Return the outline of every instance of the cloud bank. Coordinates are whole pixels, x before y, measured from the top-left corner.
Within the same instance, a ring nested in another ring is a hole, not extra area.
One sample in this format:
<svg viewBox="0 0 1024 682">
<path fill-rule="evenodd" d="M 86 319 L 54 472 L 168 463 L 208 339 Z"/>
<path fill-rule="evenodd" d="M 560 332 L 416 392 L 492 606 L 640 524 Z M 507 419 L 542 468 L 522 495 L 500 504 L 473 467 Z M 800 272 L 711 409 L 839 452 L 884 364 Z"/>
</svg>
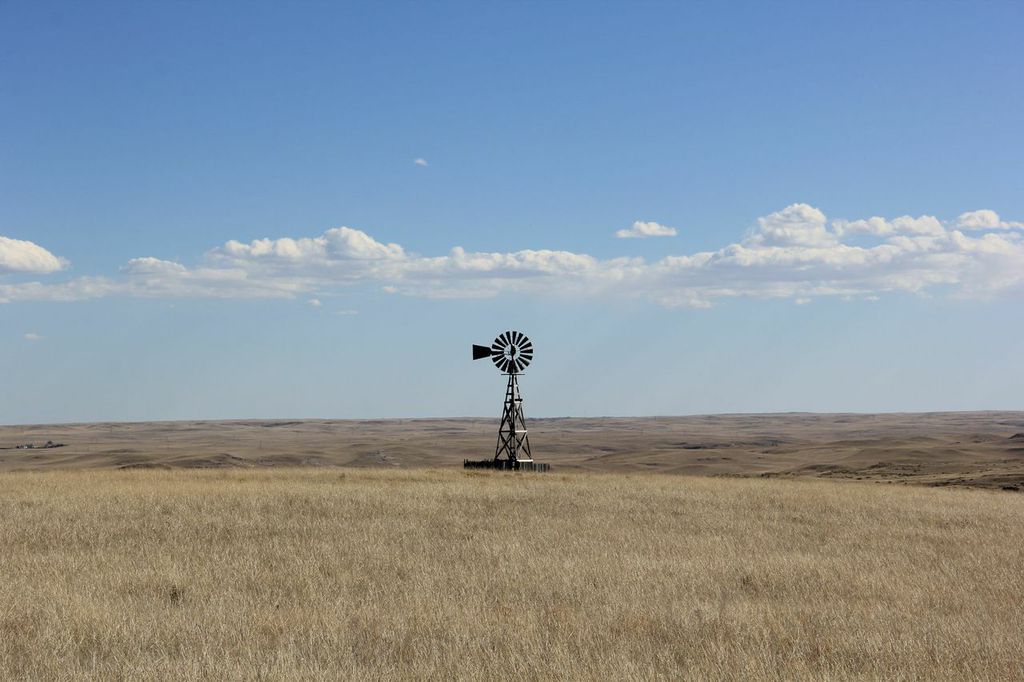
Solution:
<svg viewBox="0 0 1024 682">
<path fill-rule="evenodd" d="M 504 252 L 470 252 L 455 246 L 445 255 L 427 256 L 410 253 L 398 244 L 381 242 L 361 230 L 347 227 L 331 228 L 319 236 L 230 241 L 209 251 L 195 267 L 152 257 L 131 259 L 115 277 L 82 277 L 59 283 L 28 282 L 0 285 L 0 301 L 78 300 L 117 295 L 160 298 L 315 298 L 358 287 L 406 296 L 459 299 L 492 297 L 506 294 L 606 300 L 633 299 L 652 301 L 668 307 L 707 307 L 732 298 L 789 299 L 801 304 L 823 297 L 871 299 L 895 292 L 975 298 L 1024 294 L 1024 223 L 1005 221 L 992 210 L 971 211 L 945 222 L 933 216 L 829 220 L 821 210 L 806 204 L 794 204 L 757 219 L 741 238 L 716 250 L 666 256 L 658 260 L 629 257 L 599 259 L 586 254 L 545 249 Z M 17 272 L 54 272 L 65 264 L 43 248 L 31 245 L 50 258 L 40 257 Z"/>
</svg>

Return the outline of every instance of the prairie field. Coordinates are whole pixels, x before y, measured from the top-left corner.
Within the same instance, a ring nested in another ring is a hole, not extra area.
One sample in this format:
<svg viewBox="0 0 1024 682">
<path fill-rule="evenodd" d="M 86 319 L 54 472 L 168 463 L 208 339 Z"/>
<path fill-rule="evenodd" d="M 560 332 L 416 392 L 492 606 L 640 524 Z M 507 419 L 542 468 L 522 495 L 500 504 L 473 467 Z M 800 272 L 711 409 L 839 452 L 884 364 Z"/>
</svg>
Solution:
<svg viewBox="0 0 1024 682">
<path fill-rule="evenodd" d="M 1010 492 L 827 481 L 576 473 L 522 475 L 419 469 L 272 468 L 212 470 L 56 470 L 0 473 L 0 680 L 438 679 L 1023 679 L 1024 668 L 1024 496 Z"/>
</svg>

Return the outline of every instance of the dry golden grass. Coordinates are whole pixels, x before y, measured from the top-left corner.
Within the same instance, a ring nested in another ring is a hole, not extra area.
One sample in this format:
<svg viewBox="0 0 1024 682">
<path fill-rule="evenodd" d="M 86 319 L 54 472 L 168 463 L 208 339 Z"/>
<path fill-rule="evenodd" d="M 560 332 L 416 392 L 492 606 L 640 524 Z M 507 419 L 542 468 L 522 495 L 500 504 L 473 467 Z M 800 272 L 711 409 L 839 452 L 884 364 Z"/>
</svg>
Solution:
<svg viewBox="0 0 1024 682">
<path fill-rule="evenodd" d="M 82 471 L 0 474 L 0 679 L 96 679 L 653 678 L 776 679 L 783 678 L 1024 679 L 1024 496 L 1010 493 L 913 488 L 851 483 L 610 475 L 499 475 L 443 471 L 311 470 L 242 471 Z"/>
</svg>

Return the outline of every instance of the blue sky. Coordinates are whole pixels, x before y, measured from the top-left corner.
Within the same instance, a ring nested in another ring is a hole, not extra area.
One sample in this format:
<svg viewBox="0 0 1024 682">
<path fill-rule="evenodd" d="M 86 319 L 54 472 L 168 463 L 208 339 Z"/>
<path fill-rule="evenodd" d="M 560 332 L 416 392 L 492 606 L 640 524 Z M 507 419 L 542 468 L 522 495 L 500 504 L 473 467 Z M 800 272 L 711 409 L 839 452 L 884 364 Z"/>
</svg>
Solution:
<svg viewBox="0 0 1024 682">
<path fill-rule="evenodd" d="M 1023 409 L 1024 291 L 1024 3 L 1010 3 L 235 3 L 58 3 L 0 2 L 0 423 L 148 419 L 493 415 L 500 410 L 502 379 L 492 367 L 469 361 L 469 345 L 516 327 L 533 337 L 538 355 L 523 381 L 527 416 L 630 415 L 754 411 L 847 411 Z"/>
</svg>

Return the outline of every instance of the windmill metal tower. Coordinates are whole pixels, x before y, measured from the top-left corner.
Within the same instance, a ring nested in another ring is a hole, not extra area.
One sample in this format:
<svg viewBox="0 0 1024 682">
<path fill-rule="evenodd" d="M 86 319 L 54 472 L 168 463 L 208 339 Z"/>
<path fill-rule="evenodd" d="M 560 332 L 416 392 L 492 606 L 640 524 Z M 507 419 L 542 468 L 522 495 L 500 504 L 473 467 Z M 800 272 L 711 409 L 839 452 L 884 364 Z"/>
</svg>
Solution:
<svg viewBox="0 0 1024 682">
<path fill-rule="evenodd" d="M 507 331 L 497 336 L 491 346 L 473 345 L 473 360 L 491 358 L 494 365 L 508 377 L 505 397 L 494 458 L 490 460 L 473 461 L 465 460 L 464 466 L 474 468 L 492 468 L 518 470 L 548 471 L 550 465 L 534 463 L 532 456 L 522 406 L 523 401 L 519 388 L 518 377 L 533 359 L 533 344 L 526 335 L 517 331 Z"/>
</svg>

